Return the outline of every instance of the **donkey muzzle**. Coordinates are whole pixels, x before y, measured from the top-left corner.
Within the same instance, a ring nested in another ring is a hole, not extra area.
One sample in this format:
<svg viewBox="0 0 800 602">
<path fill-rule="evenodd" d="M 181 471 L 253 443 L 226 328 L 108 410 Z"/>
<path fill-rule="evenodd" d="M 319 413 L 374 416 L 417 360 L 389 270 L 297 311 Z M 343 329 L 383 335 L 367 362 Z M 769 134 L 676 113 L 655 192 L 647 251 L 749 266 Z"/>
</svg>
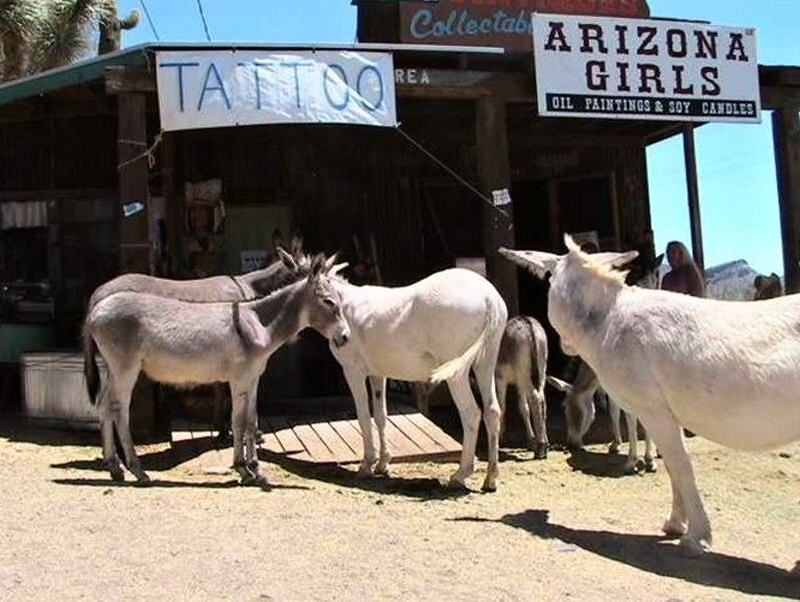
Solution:
<svg viewBox="0 0 800 602">
<path fill-rule="evenodd" d="M 338 348 L 343 347 L 349 340 L 351 334 L 347 331 L 343 330 L 334 334 L 332 338 L 334 345 Z"/>
</svg>

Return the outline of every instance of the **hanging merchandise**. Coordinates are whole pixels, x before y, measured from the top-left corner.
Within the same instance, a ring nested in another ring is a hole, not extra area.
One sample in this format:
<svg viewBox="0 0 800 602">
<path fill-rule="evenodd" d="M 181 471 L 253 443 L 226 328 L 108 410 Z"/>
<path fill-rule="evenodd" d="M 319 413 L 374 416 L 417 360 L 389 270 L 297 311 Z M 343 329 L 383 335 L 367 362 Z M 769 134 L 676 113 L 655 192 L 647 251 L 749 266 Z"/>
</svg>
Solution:
<svg viewBox="0 0 800 602">
<path fill-rule="evenodd" d="M 196 277 L 204 277 L 212 273 L 218 249 L 215 237 L 223 231 L 226 215 L 225 205 L 222 196 L 222 182 L 218 179 L 194 183 L 186 182 L 185 187 L 186 210 L 185 221 L 187 235 L 186 248 L 186 254 L 189 265 L 190 275 Z"/>
</svg>

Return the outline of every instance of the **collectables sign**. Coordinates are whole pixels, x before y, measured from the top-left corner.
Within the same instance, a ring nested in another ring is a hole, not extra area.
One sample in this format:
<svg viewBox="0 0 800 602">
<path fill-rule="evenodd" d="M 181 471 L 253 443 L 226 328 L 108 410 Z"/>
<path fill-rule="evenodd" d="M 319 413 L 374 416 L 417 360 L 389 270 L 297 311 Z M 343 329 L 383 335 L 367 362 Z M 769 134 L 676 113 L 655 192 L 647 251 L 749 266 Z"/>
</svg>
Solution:
<svg viewBox="0 0 800 602">
<path fill-rule="evenodd" d="M 535 12 L 644 18 L 649 17 L 649 8 L 646 0 L 439 0 L 435 2 L 401 2 L 401 40 L 406 43 L 497 46 L 522 52 L 531 52 L 531 14 Z"/>
<path fill-rule="evenodd" d="M 691 121 L 760 122 L 760 96 L 755 31 L 750 28 L 721 27 L 707 24 L 669 21 L 536 14 L 533 18 L 533 36 L 539 114 L 545 116 Z"/>
<path fill-rule="evenodd" d="M 292 123 L 336 123 L 396 127 L 396 113 L 393 59 L 390 53 L 350 51 L 261 51 L 237 50 L 233 51 L 179 51 L 157 52 L 156 59 L 158 93 L 161 123 L 163 130 L 176 130 L 261 124 Z"/>
</svg>

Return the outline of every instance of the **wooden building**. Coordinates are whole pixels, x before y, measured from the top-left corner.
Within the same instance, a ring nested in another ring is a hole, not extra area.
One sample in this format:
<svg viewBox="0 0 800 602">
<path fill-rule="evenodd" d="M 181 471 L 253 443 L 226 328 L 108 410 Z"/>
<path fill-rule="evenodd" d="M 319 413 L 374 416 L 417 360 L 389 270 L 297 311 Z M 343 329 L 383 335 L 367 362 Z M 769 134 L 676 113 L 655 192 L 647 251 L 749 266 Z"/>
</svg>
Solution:
<svg viewBox="0 0 800 602">
<path fill-rule="evenodd" d="M 488 275 L 505 297 L 512 314 L 521 311 L 545 319 L 545 289 L 495 254 L 499 245 L 560 250 L 564 232 L 596 232 L 602 249 L 637 249 L 647 257 L 654 254 L 647 181 L 646 147 L 670 136 L 683 134 L 691 151 L 692 125 L 677 122 L 547 119 L 538 117 L 530 53 L 490 46 L 439 46 L 401 43 L 397 3 L 363 2 L 359 8 L 359 48 L 393 53 L 399 122 L 407 137 L 392 129 L 336 125 L 268 125 L 161 133 L 153 63 L 155 51 L 227 48 L 214 44 L 146 44 L 84 61 L 74 65 L 0 85 L 0 203 L 47 203 L 47 224 L 2 231 L 0 266 L 3 281 L 50 281 L 59 347 L 76 347 L 85 305 L 94 287 L 121 272 L 138 271 L 178 277 L 186 264 L 187 212 L 185 184 L 220 179 L 227 217 L 224 231 L 216 233 L 211 273 L 241 272 L 242 251 L 266 248 L 276 227 L 288 239 L 295 230 L 302 233 L 307 250 L 339 251 L 350 262 L 356 257 L 355 237 L 364 256 L 374 247 L 384 284 L 404 284 L 465 258 L 485 256 Z M 791 290 L 796 290 L 800 217 L 800 143 L 797 138 L 800 77 L 793 68 L 761 68 L 764 109 L 775 109 L 776 141 L 780 170 L 782 215 L 787 251 L 787 279 Z M 269 396 L 308 396 L 344 390 L 336 367 L 318 341 L 288 352 L 283 361 L 294 368 L 273 376 Z M 507 188 L 513 202 L 505 207 L 509 220 L 430 158 L 429 152 L 485 196 Z M 238 48 L 289 48 L 248 43 Z"/>
</svg>

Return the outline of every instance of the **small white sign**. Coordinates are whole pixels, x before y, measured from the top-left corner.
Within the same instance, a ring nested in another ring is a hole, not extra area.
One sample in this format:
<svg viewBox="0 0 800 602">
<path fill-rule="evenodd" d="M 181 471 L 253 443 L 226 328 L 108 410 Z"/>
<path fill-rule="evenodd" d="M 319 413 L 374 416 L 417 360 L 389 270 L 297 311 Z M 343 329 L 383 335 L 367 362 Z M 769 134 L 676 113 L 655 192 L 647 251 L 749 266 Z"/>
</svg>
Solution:
<svg viewBox="0 0 800 602">
<path fill-rule="evenodd" d="M 260 124 L 293 123 L 340 123 L 392 127 L 397 126 L 393 59 L 391 53 L 346 51 L 234 51 L 173 51 L 156 53 L 156 67 L 161 124 L 164 131 Z"/>
<path fill-rule="evenodd" d="M 494 206 L 497 207 L 503 206 L 511 204 L 511 199 L 510 194 L 508 189 L 501 189 L 492 191 L 492 197 Z"/>
<path fill-rule="evenodd" d="M 722 27 L 708 24 L 671 21 L 537 14 L 533 18 L 535 68 L 539 114 L 545 116 L 685 121 L 760 122 L 760 93 L 755 29 L 749 28 Z"/>
</svg>

